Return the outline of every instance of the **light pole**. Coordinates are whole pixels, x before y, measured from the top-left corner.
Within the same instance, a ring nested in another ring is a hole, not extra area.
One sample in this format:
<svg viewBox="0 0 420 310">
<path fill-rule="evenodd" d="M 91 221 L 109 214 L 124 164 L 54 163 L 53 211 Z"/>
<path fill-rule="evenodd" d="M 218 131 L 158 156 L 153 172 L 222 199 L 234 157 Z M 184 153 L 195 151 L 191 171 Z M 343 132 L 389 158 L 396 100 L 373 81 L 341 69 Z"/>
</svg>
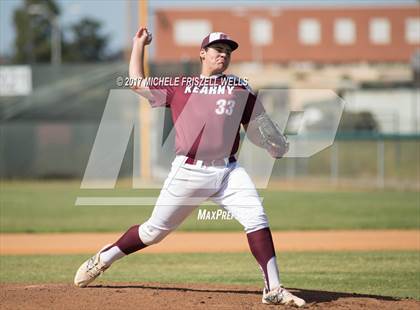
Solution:
<svg viewBox="0 0 420 310">
<path fill-rule="evenodd" d="M 42 5 L 38 4 L 33 4 L 28 7 L 29 14 L 36 15 L 40 15 L 46 17 L 49 21 L 51 25 L 51 63 L 54 65 L 61 65 L 61 34 L 59 20 L 58 15 L 53 14 Z"/>
</svg>

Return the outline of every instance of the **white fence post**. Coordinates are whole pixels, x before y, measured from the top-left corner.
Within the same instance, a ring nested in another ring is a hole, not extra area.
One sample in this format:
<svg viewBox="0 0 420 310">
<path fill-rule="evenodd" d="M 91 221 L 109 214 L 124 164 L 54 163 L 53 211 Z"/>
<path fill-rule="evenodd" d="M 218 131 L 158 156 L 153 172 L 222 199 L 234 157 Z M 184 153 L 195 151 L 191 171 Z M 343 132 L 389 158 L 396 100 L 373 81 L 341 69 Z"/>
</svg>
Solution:
<svg viewBox="0 0 420 310">
<path fill-rule="evenodd" d="M 384 155 L 385 157 L 385 150 L 384 141 L 382 138 L 377 141 L 377 187 L 382 188 L 386 187 L 385 186 L 385 160 Z"/>
</svg>

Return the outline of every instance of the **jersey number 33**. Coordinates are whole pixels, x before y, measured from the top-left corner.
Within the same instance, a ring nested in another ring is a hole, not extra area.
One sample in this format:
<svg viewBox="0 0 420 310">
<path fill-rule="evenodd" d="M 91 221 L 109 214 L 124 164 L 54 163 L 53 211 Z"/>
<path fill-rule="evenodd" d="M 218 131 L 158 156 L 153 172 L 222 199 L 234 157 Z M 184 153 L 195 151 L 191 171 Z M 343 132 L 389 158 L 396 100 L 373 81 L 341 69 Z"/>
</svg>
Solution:
<svg viewBox="0 0 420 310">
<path fill-rule="evenodd" d="M 232 116 L 234 105 L 235 107 L 235 100 L 232 100 L 220 99 L 216 101 L 217 108 L 215 110 L 216 114 L 221 115 L 225 114 L 230 116 L 231 114 Z"/>
</svg>

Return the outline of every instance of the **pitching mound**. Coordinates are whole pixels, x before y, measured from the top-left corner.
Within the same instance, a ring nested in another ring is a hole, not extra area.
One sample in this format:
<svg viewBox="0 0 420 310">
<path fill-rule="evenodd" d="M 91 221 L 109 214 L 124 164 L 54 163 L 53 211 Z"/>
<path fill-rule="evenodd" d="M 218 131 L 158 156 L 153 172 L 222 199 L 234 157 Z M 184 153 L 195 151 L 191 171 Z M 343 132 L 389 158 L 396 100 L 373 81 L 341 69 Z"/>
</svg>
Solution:
<svg viewBox="0 0 420 310">
<path fill-rule="evenodd" d="M 261 304 L 261 291 L 254 287 L 237 286 L 180 284 L 138 283 L 116 283 L 118 284 L 99 285 L 81 289 L 68 284 L 20 285 L 15 284 L 5 285 L 0 285 L 0 302 L 2 309 L 132 309 L 204 309 L 208 308 L 233 309 L 260 309 L 289 308 L 284 306 L 267 306 Z M 291 291 L 304 298 L 308 303 L 307 308 L 326 309 L 420 309 L 420 301 L 406 299 L 402 300 L 389 297 L 331 292 L 291 289 Z"/>
</svg>

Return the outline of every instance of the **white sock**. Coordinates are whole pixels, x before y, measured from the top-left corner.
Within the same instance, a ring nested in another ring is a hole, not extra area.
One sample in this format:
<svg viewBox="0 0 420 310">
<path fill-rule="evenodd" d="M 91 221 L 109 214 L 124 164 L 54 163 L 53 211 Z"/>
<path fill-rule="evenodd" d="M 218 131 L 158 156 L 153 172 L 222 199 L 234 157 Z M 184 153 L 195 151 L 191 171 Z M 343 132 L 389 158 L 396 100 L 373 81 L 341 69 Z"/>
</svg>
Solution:
<svg viewBox="0 0 420 310">
<path fill-rule="evenodd" d="M 280 281 L 279 272 L 275 256 L 274 256 L 268 261 L 267 266 L 267 272 L 269 284 L 269 290 L 271 290 L 279 286 L 280 286 Z"/>
<path fill-rule="evenodd" d="M 101 253 L 100 254 L 100 260 L 104 262 L 105 264 L 109 266 L 110 265 L 115 261 L 127 255 L 121 251 L 118 247 L 119 246 L 114 246 L 109 249 Z"/>
</svg>

